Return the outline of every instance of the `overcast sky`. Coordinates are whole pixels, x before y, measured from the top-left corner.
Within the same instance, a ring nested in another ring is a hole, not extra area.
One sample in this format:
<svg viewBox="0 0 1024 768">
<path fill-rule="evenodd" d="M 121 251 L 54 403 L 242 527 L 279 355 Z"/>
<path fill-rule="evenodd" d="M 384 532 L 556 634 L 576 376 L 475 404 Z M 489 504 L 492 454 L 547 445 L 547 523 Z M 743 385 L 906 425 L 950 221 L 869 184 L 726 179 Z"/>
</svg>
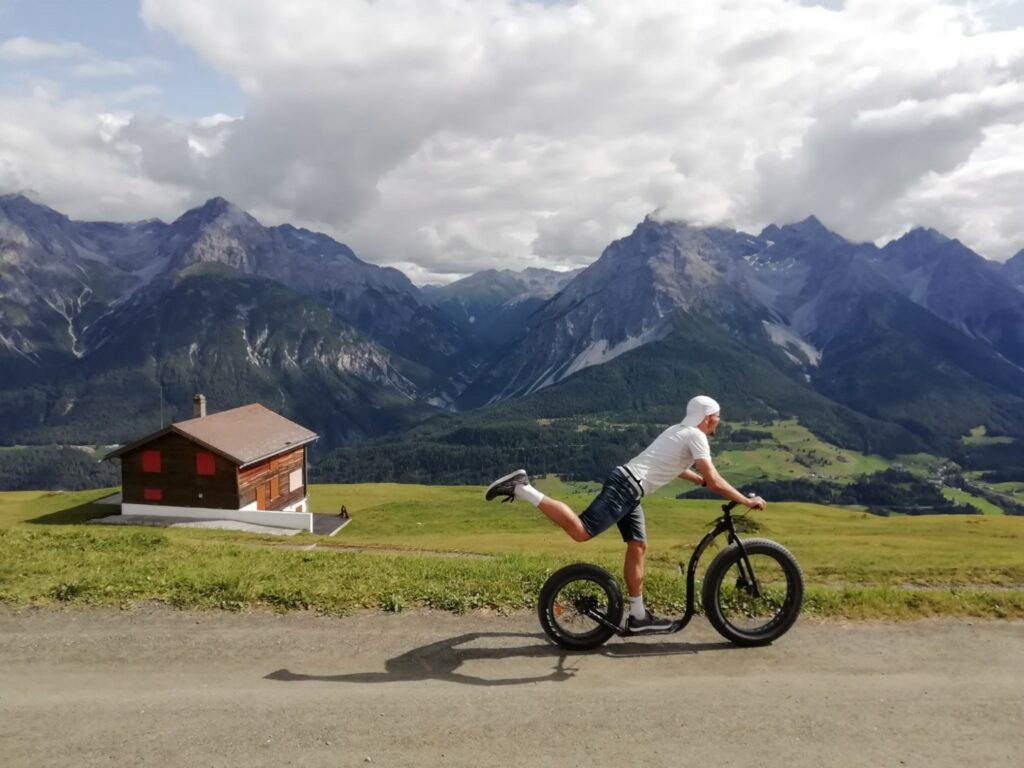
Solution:
<svg viewBox="0 0 1024 768">
<path fill-rule="evenodd" d="M 0 0 L 0 193 L 21 191 L 78 219 L 171 219 L 213 195 L 225 196 L 270 225 L 286 221 L 327 232 L 370 261 L 398 266 L 417 282 L 444 281 L 489 267 L 572 267 L 592 262 L 610 241 L 626 234 L 647 215 L 759 231 L 766 223 L 788 223 L 813 214 L 848 239 L 884 241 L 918 225 L 934 227 L 992 259 L 1006 259 L 1024 245 L 1024 1 L 938 2 L 934 0 L 751 0 L 684 2 L 676 0 L 152 0 Z"/>
</svg>

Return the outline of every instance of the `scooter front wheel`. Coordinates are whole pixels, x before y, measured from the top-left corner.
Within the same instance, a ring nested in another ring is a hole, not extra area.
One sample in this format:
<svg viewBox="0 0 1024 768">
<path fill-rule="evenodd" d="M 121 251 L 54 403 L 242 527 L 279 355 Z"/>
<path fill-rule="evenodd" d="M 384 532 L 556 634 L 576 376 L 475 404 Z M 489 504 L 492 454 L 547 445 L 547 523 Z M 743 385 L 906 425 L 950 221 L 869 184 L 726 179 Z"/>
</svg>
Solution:
<svg viewBox="0 0 1024 768">
<path fill-rule="evenodd" d="M 794 556 L 778 543 L 764 539 L 743 540 L 745 559 L 736 543 L 718 553 L 705 574 L 702 596 L 705 614 L 714 628 L 727 639 L 740 646 L 759 646 L 769 644 L 783 635 L 793 626 L 801 610 L 804 588 L 802 572 Z"/>
<path fill-rule="evenodd" d="M 606 570 L 592 564 L 578 563 L 564 567 L 553 574 L 542 587 L 538 602 L 538 615 L 543 631 L 552 642 L 567 650 L 591 650 L 605 643 L 615 632 L 614 628 L 621 625 L 623 610 L 623 597 L 617 582 Z"/>
</svg>

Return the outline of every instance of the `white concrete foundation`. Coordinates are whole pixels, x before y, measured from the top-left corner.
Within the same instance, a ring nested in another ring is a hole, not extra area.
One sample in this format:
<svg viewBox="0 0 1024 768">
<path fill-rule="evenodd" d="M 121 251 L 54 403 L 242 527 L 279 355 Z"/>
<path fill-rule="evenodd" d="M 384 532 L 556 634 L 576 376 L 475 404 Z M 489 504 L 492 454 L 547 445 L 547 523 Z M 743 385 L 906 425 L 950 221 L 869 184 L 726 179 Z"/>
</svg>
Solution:
<svg viewBox="0 0 1024 768">
<path fill-rule="evenodd" d="M 313 515 L 308 512 L 257 510 L 248 508 L 239 510 L 169 506 L 152 504 L 142 504 L 122 503 L 121 508 L 122 515 L 135 515 L 167 517 L 181 517 L 212 520 L 233 520 L 260 525 L 302 530 L 312 533 L 313 527 Z M 308 499 L 296 503 L 308 504 Z"/>
<path fill-rule="evenodd" d="M 303 505 L 304 510 L 308 510 L 308 497 L 304 497 L 304 498 L 291 504 L 286 506 L 282 511 L 291 513 L 295 511 L 298 506 Z M 257 511 L 257 502 L 254 501 L 241 508 L 241 511 L 249 512 L 250 511 Z"/>
</svg>

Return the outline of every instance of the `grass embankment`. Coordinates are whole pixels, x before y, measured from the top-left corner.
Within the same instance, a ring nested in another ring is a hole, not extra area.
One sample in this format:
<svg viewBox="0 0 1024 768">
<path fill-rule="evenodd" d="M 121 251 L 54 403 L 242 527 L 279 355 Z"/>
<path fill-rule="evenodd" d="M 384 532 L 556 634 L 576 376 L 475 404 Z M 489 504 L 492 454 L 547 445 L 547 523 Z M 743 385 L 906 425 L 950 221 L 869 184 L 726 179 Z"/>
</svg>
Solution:
<svg viewBox="0 0 1024 768">
<path fill-rule="evenodd" d="M 13 605 L 66 603 L 120 605 L 151 599 L 178 606 L 236 608 L 259 606 L 345 612 L 364 606 L 395 610 L 418 605 L 449 610 L 532 608 L 542 582 L 559 565 L 579 560 L 598 562 L 617 574 L 621 569 L 622 544 L 614 530 L 585 545 L 573 544 L 538 513 L 524 505 L 485 504 L 477 487 L 384 485 L 312 486 L 312 509 L 332 512 L 345 503 L 354 521 L 335 538 L 300 535 L 286 538 L 201 529 L 163 529 L 86 525 L 85 520 L 111 511 L 89 503 L 104 493 L 0 493 L 0 600 Z M 777 504 L 755 516 L 763 528 L 756 534 L 780 541 L 798 557 L 808 581 L 806 611 L 813 615 L 896 619 L 935 615 L 1024 617 L 1024 519 L 999 516 L 878 518 L 857 511 L 806 504 Z M 678 569 L 717 513 L 717 503 L 654 497 L 645 503 L 651 544 L 646 592 L 649 601 L 663 611 L 680 610 L 683 598 Z M 538 485 L 581 510 L 590 498 L 593 486 L 542 479 Z"/>
</svg>

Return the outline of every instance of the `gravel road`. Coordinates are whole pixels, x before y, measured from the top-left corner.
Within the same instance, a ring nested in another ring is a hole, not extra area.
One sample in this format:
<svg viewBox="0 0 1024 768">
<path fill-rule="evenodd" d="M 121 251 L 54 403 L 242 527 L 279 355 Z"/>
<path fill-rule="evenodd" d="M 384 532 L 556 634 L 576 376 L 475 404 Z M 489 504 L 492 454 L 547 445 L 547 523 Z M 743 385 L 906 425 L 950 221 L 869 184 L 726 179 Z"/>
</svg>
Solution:
<svg viewBox="0 0 1024 768">
<path fill-rule="evenodd" d="M 1024 622 L 932 620 L 901 624 L 803 621 L 775 646 L 742 650 L 722 642 L 702 619 L 679 635 L 639 640 L 612 639 L 600 652 L 568 655 L 545 643 L 533 615 L 363 614 L 340 618 L 301 614 L 189 612 L 147 608 L 131 610 L 0 610 L 0 766 L 418 766 L 735 766 L 763 767 L 1018 766 L 1024 745 Z"/>
</svg>

